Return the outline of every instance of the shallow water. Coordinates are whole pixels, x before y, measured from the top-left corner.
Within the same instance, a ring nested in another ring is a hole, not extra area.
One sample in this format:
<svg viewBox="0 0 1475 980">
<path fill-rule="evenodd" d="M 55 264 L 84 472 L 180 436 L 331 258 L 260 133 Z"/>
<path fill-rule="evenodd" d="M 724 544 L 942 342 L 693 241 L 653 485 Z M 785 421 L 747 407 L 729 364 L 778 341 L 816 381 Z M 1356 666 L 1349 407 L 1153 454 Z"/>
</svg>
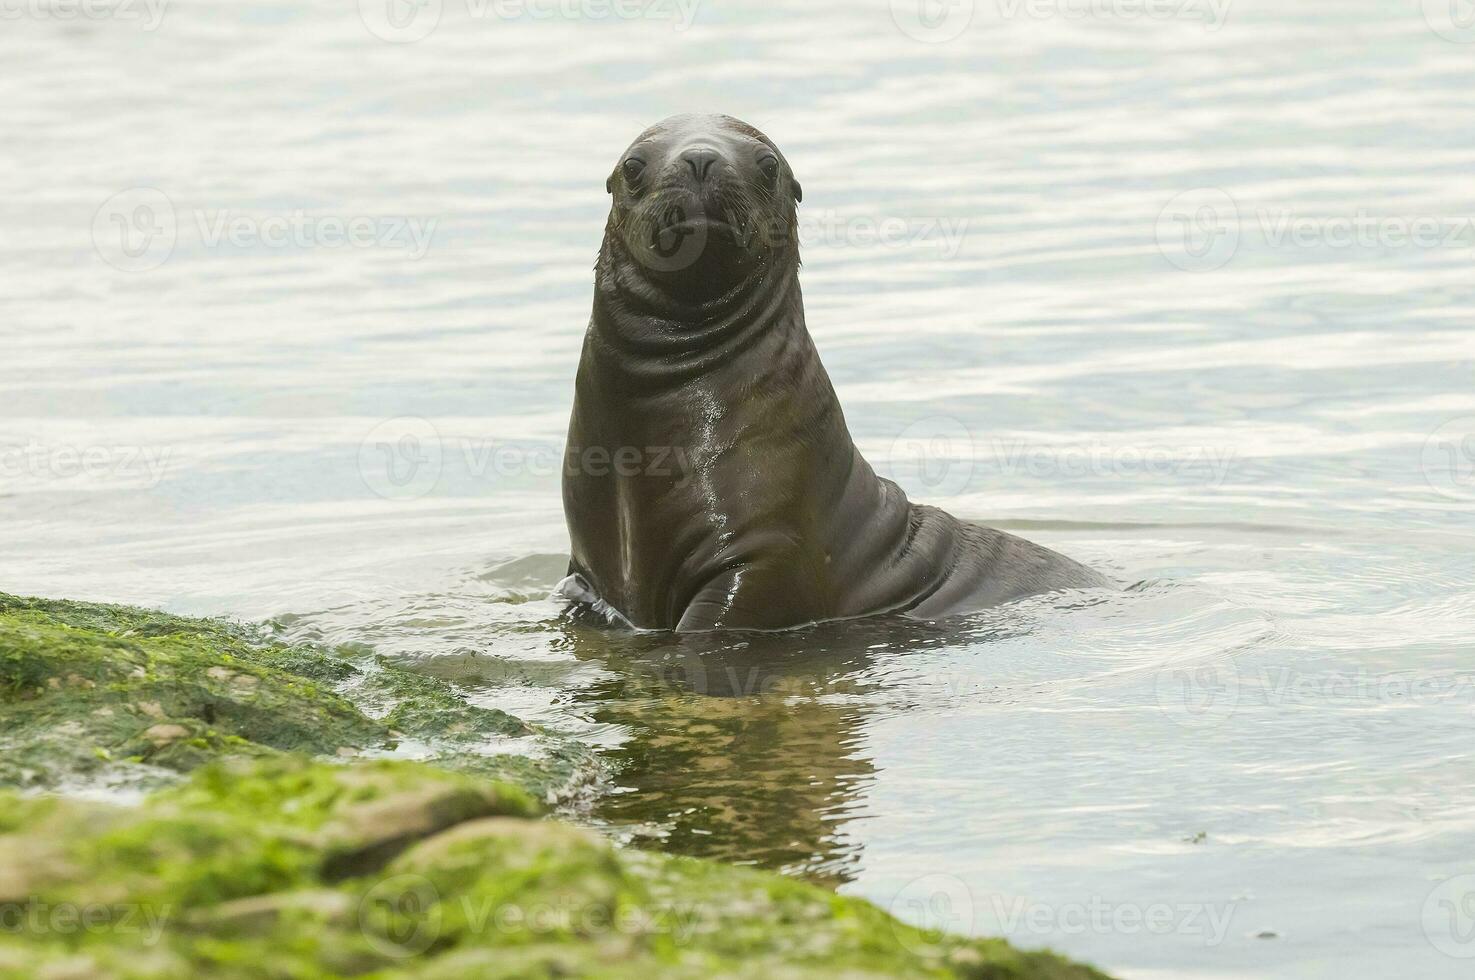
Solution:
<svg viewBox="0 0 1475 980">
<path fill-rule="evenodd" d="M 362 4 L 176 2 L 154 28 L 141 1 L 63 20 L 64 6 L 15 5 L 0 35 L 0 126 L 13 179 L 1 198 L 0 589 L 281 621 L 291 636 L 366 642 L 463 683 L 474 698 L 583 734 L 621 768 L 592 820 L 622 838 L 805 874 L 924 922 L 1056 947 L 1128 977 L 1465 977 L 1475 952 L 1475 656 L 1475 185 L 1475 30 L 1442 3 L 1238 0 L 1226 9 L 1167 4 L 1168 19 L 1123 16 L 1133 5 L 976 3 L 967 29 L 945 41 L 958 25 L 873 2 L 697 3 L 690 26 L 661 6 L 632 17 L 497 18 L 486 5 L 444 0 L 434 31 L 414 43 L 385 43 L 426 29 Z M 804 186 L 804 283 L 810 325 L 863 451 L 916 497 L 1033 538 L 1135 584 L 1123 593 L 1032 600 L 943 628 L 882 621 L 693 640 L 605 635 L 560 624 L 544 597 L 567 553 L 556 471 L 606 201 L 602 183 L 621 148 L 648 122 L 682 109 L 721 109 L 758 124 L 780 143 Z"/>
</svg>

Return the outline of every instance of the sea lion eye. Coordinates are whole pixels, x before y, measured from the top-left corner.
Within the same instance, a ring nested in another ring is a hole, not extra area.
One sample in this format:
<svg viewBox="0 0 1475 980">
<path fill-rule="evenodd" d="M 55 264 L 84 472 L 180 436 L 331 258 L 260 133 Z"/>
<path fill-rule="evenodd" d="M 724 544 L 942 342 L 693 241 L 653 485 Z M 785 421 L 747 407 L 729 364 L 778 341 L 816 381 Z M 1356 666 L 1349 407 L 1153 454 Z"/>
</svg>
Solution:
<svg viewBox="0 0 1475 980">
<path fill-rule="evenodd" d="M 644 171 L 646 165 L 643 161 L 636 158 L 630 158 L 625 160 L 621 166 L 622 173 L 626 180 L 632 182 L 638 179 Z"/>
<path fill-rule="evenodd" d="M 759 160 L 758 165 L 759 170 L 765 180 L 772 184 L 776 183 L 779 175 L 779 168 L 777 159 L 772 156 L 766 156 Z"/>
</svg>

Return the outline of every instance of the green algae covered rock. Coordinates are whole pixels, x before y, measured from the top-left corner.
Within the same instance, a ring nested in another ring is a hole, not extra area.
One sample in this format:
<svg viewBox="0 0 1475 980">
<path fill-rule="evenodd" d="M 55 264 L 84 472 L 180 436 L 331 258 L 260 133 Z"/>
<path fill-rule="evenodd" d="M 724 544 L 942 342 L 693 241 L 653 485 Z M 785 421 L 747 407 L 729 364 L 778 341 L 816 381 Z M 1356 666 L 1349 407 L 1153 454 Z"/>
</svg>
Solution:
<svg viewBox="0 0 1475 980">
<path fill-rule="evenodd" d="M 335 765 L 277 754 L 261 760 L 234 759 L 201 768 L 186 783 L 155 793 L 137 808 L 0 793 L 0 976 L 7 977 L 633 977 L 866 977 L 1091 978 L 1103 975 L 1045 953 L 1022 953 L 1000 941 L 974 941 L 921 932 L 901 924 L 869 904 L 775 875 L 697 860 L 621 850 L 590 834 L 536 817 L 537 803 L 519 788 L 409 762 L 383 760 Z"/>
<path fill-rule="evenodd" d="M 494 709 L 470 705 L 452 685 L 357 649 L 280 643 L 243 626 L 114 606 L 0 596 L 0 979 L 259 977 L 867 977 L 1088 978 L 1102 975 L 1053 956 L 911 929 L 869 904 L 770 873 L 613 847 L 599 837 L 540 817 L 541 809 L 598 775 L 590 749 Z M 97 789 L 126 789 L 133 806 L 95 800 Z"/>
<path fill-rule="evenodd" d="M 117 606 L 0 595 L 0 785 L 29 789 L 156 788 L 210 761 L 231 756 L 266 757 L 283 752 L 333 757 L 393 751 L 407 739 L 436 764 L 518 782 L 542 796 L 555 797 L 593 776 L 596 769 L 592 753 L 497 710 L 469 705 L 446 681 L 422 676 L 366 652 L 277 643 L 237 625 Z"/>
</svg>

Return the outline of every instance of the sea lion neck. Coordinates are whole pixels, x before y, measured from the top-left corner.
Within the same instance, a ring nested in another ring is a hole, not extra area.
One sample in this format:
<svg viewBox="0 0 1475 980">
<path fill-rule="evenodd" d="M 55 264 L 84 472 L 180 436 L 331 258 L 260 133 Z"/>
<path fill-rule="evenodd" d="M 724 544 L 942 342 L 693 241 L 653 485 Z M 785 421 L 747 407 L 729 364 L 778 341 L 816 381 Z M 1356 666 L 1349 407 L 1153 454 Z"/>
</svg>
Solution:
<svg viewBox="0 0 1475 980">
<path fill-rule="evenodd" d="M 666 287 L 626 252 L 621 244 L 607 236 L 596 267 L 596 284 L 591 323 L 591 340 L 619 356 L 610 360 L 619 370 L 655 381 L 679 382 L 683 376 L 703 371 L 718 361 L 738 355 L 762 337 L 804 328 L 795 256 L 779 253 L 758 264 L 753 272 L 722 293 L 709 298 L 689 299 Z"/>
</svg>

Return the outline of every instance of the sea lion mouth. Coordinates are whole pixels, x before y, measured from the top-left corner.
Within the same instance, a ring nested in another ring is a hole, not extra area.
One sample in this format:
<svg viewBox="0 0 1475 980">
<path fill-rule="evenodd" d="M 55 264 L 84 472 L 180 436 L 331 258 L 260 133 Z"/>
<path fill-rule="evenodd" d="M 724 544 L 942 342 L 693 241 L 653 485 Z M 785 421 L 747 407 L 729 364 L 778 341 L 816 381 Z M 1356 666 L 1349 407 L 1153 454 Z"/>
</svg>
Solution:
<svg viewBox="0 0 1475 980">
<path fill-rule="evenodd" d="M 637 238 L 645 247 L 637 257 L 657 271 L 672 273 L 699 267 L 706 268 L 713 262 L 734 261 L 738 255 L 751 252 L 756 243 L 752 228 L 745 222 L 736 221 L 726 215 L 708 211 L 698 202 L 673 202 L 660 206 L 644 216 L 643 229 Z"/>
<path fill-rule="evenodd" d="M 700 215 L 687 218 L 683 218 L 658 226 L 653 233 L 656 237 L 696 234 L 702 233 L 726 237 L 742 244 L 751 238 L 751 232 L 746 228 L 721 218 Z"/>
</svg>

